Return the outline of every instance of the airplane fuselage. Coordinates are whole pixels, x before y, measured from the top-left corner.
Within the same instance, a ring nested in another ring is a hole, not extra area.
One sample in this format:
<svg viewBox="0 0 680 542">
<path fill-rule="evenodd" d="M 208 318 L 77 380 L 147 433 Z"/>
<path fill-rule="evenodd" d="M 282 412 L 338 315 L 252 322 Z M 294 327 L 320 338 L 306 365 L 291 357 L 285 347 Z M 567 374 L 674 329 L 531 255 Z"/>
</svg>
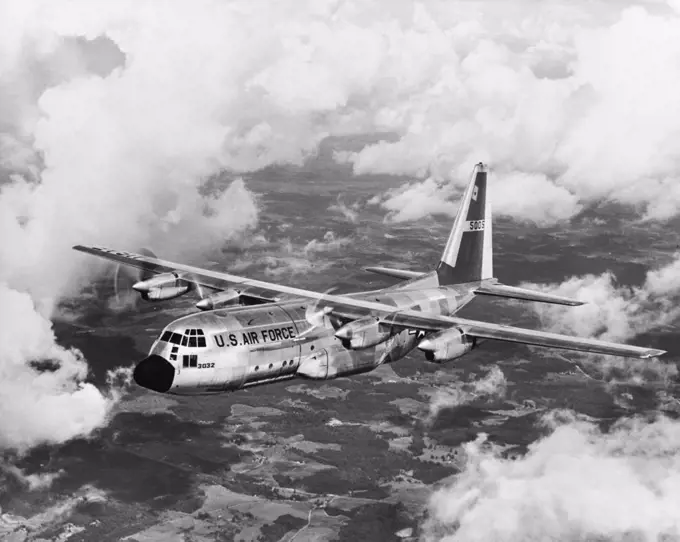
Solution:
<svg viewBox="0 0 680 542">
<path fill-rule="evenodd" d="M 379 366 L 402 358 L 415 348 L 424 333 L 413 330 L 398 330 L 374 347 L 359 350 L 350 348 L 335 336 L 333 328 L 315 327 L 307 319 L 308 306 L 304 301 L 292 299 L 273 303 L 212 310 L 185 316 L 168 325 L 151 347 L 148 358 L 139 363 L 135 371 L 135 379 L 143 386 L 161 392 L 179 395 L 197 395 L 221 393 L 296 378 L 323 380 L 367 372 Z M 437 287 L 436 275 L 432 274 L 388 289 L 349 295 L 394 306 L 396 310 L 408 308 L 451 316 L 474 298 L 474 284 Z"/>
</svg>

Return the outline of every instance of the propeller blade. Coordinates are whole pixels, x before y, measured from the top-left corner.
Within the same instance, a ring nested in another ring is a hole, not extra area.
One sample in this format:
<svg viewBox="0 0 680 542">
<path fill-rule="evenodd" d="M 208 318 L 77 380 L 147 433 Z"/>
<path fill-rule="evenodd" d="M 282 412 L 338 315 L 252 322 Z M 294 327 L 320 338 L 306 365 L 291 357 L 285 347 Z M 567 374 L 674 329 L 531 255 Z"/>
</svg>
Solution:
<svg viewBox="0 0 680 542">
<path fill-rule="evenodd" d="M 110 306 L 115 310 L 136 309 L 139 300 L 144 294 L 141 295 L 133 289 L 133 284 L 149 279 L 155 275 L 150 268 L 139 269 L 117 264 L 114 271 L 113 278 L 114 299 Z M 137 252 L 148 257 L 156 258 L 155 253 L 147 248 L 141 248 Z"/>
<path fill-rule="evenodd" d="M 309 303 L 305 311 L 305 318 L 312 328 L 320 328 L 333 329 L 332 323 L 328 317 L 334 308 L 328 306 L 318 309 L 318 307 L 323 298 L 319 299 Z M 330 294 L 338 289 L 338 286 L 333 286 L 324 292 L 324 295 Z"/>
<path fill-rule="evenodd" d="M 191 274 L 193 275 L 188 275 L 187 274 L 186 279 L 191 281 L 193 285 L 192 289 L 196 291 L 197 295 L 198 295 L 199 301 L 204 299 L 205 297 L 203 288 L 199 282 L 197 282 L 195 275 Z"/>
</svg>

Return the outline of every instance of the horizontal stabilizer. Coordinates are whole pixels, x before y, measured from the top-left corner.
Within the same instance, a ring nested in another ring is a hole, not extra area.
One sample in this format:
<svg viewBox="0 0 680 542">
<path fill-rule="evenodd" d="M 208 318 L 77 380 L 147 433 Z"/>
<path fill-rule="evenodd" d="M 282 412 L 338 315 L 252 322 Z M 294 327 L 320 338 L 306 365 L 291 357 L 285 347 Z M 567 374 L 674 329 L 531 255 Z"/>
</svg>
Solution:
<svg viewBox="0 0 680 542">
<path fill-rule="evenodd" d="M 585 304 L 585 302 L 569 298 L 527 289 L 499 284 L 485 284 L 474 290 L 475 294 L 508 298 L 529 301 L 563 305 L 574 306 L 579 306 Z"/>
<path fill-rule="evenodd" d="M 394 269 L 381 267 L 365 267 L 364 270 L 374 273 L 394 278 L 403 279 L 407 280 L 410 279 L 419 278 L 425 275 L 426 273 L 398 269 Z"/>
</svg>

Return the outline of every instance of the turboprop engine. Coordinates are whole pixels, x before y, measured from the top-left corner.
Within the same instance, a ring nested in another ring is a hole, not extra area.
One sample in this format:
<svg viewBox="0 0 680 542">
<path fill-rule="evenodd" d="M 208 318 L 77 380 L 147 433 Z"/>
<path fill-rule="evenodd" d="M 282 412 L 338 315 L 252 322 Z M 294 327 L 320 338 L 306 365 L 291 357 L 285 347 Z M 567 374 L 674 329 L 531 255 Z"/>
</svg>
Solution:
<svg viewBox="0 0 680 542">
<path fill-rule="evenodd" d="M 456 328 L 452 328 L 438 332 L 426 338 L 418 344 L 417 348 L 424 352 L 427 360 L 436 363 L 444 363 L 458 358 L 470 352 L 476 345 L 476 338 L 467 336 L 464 332 Z"/>
<path fill-rule="evenodd" d="M 363 349 L 375 346 L 387 340 L 393 333 L 392 326 L 381 323 L 379 319 L 372 316 L 368 316 L 348 323 L 337 330 L 335 336 L 343 341 L 343 347 L 354 349 Z"/>
<path fill-rule="evenodd" d="M 145 280 L 136 283 L 131 287 L 141 294 L 142 298 L 147 301 L 158 301 L 176 298 L 188 292 L 192 289 L 193 283 L 185 281 L 174 273 L 162 273 Z"/>
<path fill-rule="evenodd" d="M 198 309 L 205 311 L 214 309 L 225 306 L 237 305 L 240 304 L 241 298 L 241 292 L 234 289 L 227 289 L 225 291 L 212 295 L 201 300 L 195 305 Z"/>
</svg>

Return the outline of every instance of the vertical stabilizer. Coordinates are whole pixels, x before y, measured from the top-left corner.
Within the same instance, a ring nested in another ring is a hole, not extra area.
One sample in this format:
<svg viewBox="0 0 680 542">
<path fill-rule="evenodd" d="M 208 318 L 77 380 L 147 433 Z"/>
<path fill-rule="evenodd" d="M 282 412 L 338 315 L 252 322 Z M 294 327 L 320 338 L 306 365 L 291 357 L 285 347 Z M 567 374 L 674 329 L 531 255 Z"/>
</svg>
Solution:
<svg viewBox="0 0 680 542">
<path fill-rule="evenodd" d="M 479 281 L 493 277 L 492 250 L 492 221 L 491 206 L 487 196 L 487 169 L 484 164 L 480 163 L 475 166 L 471 180 L 462 198 L 459 210 L 442 256 L 437 268 L 437 273 L 440 285 L 447 285 Z"/>
</svg>

